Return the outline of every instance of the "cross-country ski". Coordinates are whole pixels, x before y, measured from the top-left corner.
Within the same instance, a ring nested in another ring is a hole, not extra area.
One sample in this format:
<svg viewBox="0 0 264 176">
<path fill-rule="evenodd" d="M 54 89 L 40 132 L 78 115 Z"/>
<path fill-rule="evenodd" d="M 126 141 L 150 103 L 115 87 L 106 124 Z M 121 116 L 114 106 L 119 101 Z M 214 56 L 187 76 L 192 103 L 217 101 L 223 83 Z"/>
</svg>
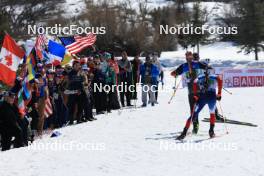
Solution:
<svg viewBox="0 0 264 176">
<path fill-rule="evenodd" d="M 249 126 L 254 127 L 259 127 L 255 124 L 249 123 L 250 122 L 245 122 L 234 120 L 226 119 L 225 121 L 224 119 L 218 120 L 216 118 L 216 123 L 225 123 L 239 125 Z M 201 121 L 205 122 L 209 122 L 211 121 L 207 118 L 206 118 Z"/>
</svg>

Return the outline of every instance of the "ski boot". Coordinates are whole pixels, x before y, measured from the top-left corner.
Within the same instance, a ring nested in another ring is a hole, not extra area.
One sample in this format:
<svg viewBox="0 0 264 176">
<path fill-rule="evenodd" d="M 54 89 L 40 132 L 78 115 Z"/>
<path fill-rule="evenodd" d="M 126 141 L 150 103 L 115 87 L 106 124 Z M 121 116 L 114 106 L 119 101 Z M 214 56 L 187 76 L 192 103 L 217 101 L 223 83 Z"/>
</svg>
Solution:
<svg viewBox="0 0 264 176">
<path fill-rule="evenodd" d="M 217 109 L 215 111 L 216 120 L 219 121 L 224 122 L 225 121 L 223 116 L 220 114 L 219 113 Z"/>
<path fill-rule="evenodd" d="M 181 135 L 176 138 L 178 140 L 183 140 L 186 136 L 188 129 L 186 128 L 184 128 L 181 134 Z"/>
<path fill-rule="evenodd" d="M 140 106 L 143 108 L 147 106 L 146 103 L 144 103 Z"/>
<path fill-rule="evenodd" d="M 216 120 L 219 121 L 224 122 L 225 120 L 223 116 L 219 114 L 216 114 Z"/>
<path fill-rule="evenodd" d="M 210 138 L 214 138 L 215 136 L 214 129 L 214 125 L 211 124 L 210 126 L 209 133 Z"/>
<path fill-rule="evenodd" d="M 196 121 L 194 122 L 193 123 L 193 128 L 192 132 L 193 134 L 197 134 L 199 129 L 199 123 L 200 122 Z"/>
</svg>

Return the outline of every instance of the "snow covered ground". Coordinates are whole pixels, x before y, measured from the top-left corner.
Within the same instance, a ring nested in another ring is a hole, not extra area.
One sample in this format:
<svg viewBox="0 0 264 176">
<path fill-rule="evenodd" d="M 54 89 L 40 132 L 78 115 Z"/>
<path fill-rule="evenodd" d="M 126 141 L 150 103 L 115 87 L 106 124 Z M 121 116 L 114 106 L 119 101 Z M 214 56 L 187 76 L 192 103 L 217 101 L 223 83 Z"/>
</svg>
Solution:
<svg viewBox="0 0 264 176">
<path fill-rule="evenodd" d="M 160 93 L 159 105 L 152 107 L 132 109 L 124 109 L 121 111 L 115 111 L 110 114 L 97 116 L 98 120 L 57 130 L 62 134 L 56 138 L 49 138 L 48 135 L 39 140 L 38 139 L 32 147 L 16 149 L 5 152 L 0 152 L 0 176 L 44 176 L 49 175 L 60 176 L 69 175 L 82 176 L 86 175 L 103 176 L 115 176 L 119 175 L 126 176 L 156 176 L 193 175 L 200 176 L 204 175 L 208 176 L 233 175 L 246 176 L 250 175 L 259 176 L 263 175 L 264 169 L 262 166 L 264 161 L 264 151 L 263 153 L 264 139 L 263 101 L 264 93 L 263 88 L 249 88 L 239 89 L 230 89 L 234 95 L 229 95 L 224 90 L 223 95 L 222 106 L 224 113 L 228 118 L 255 123 L 258 127 L 250 127 L 235 125 L 227 125 L 229 134 L 225 136 L 225 128 L 223 124 L 217 124 L 215 130 L 216 134 L 222 136 L 208 141 L 208 132 L 209 124 L 204 122 L 200 122 L 200 130 L 197 136 L 190 135 L 186 137 L 187 143 L 176 143 L 175 138 L 182 129 L 189 114 L 186 89 L 182 89 L 178 91 L 172 103 L 167 104 L 172 92 L 170 91 Z M 174 80 L 166 73 L 166 85 L 172 88 Z M 207 106 L 200 115 L 200 120 L 209 116 Z M 136 104 L 141 104 L 139 99 Z"/>
<path fill-rule="evenodd" d="M 79 16 L 86 7 L 85 2 L 84 0 L 65 0 L 65 3 L 62 3 L 61 5 L 65 12 L 65 16 L 70 17 Z M 127 3 L 134 9 L 139 10 L 139 5 L 140 3 L 144 3 L 145 5 L 145 0 L 132 0 L 128 2 L 127 0 L 109 0 L 107 1 L 109 4 L 118 5 L 123 3 Z M 152 9 L 160 7 L 164 7 L 166 6 L 173 5 L 173 2 L 171 1 L 159 0 L 148 0 L 147 3 L 147 9 L 151 10 Z M 94 0 L 94 3 L 104 3 L 104 0 Z"/>
<path fill-rule="evenodd" d="M 239 53 L 237 52 L 241 49 L 238 47 L 231 44 L 233 43 L 227 42 L 217 42 L 209 45 L 205 45 L 200 47 L 200 56 L 201 60 L 210 59 L 210 64 L 214 66 L 222 67 L 226 67 L 245 68 L 243 67 L 257 68 L 264 67 L 264 52 L 259 52 L 259 61 L 255 62 L 255 58 L 253 53 L 246 55 L 243 52 Z M 174 67 L 181 63 L 185 62 L 185 56 L 186 50 L 180 47 L 177 51 L 165 51 L 161 53 L 160 59 L 163 66 L 168 67 Z M 189 47 L 188 51 L 192 51 L 191 47 L 190 49 Z"/>
<path fill-rule="evenodd" d="M 66 17 L 74 17 L 80 15 L 85 8 L 86 10 L 86 5 L 84 0 L 65 0 L 65 3 L 62 3 L 61 6 L 65 12 L 64 12 Z"/>
<path fill-rule="evenodd" d="M 240 48 L 237 46 L 232 45 L 232 43 L 228 42 L 217 42 L 209 45 L 205 45 L 200 47 L 200 56 L 205 59 L 208 58 L 215 61 L 228 61 L 226 60 L 235 61 L 254 61 L 255 57 L 254 58 L 254 53 L 249 53 L 251 54 L 246 55 L 242 52 L 238 53 L 239 50 L 240 52 Z M 162 52 L 161 57 L 161 59 L 184 59 L 185 57 L 186 50 L 180 47 L 178 51 L 164 52 Z M 264 52 L 260 52 L 259 55 L 259 60 L 264 60 Z M 191 51 L 192 51 L 192 48 L 187 49 Z"/>
<path fill-rule="evenodd" d="M 146 0 L 148 1 L 142 0 L 129 0 L 131 1 L 123 0 L 108 0 L 107 2 L 111 4 L 117 5 L 119 4 L 126 3 L 130 4 L 132 8 L 136 9 L 138 11 L 140 3 L 145 5 L 146 4 L 147 5 L 147 9 L 150 10 L 156 8 L 160 8 L 176 4 L 171 0 Z M 66 2 L 61 5 L 66 8 L 64 9 L 66 13 L 66 14 L 70 16 L 74 15 L 78 15 L 81 11 L 85 9 L 85 1 L 83 0 L 66 0 L 64 1 Z M 224 13 L 225 10 L 229 8 L 229 5 L 225 3 L 217 2 L 201 2 L 201 6 L 204 10 L 205 7 L 210 13 L 210 17 L 215 17 L 220 14 L 220 15 Z M 188 2 L 190 3 L 186 3 L 188 7 L 192 8 L 193 6 L 193 2 Z M 94 0 L 95 3 L 102 3 L 105 1 L 103 0 Z"/>
<path fill-rule="evenodd" d="M 178 90 L 171 104 L 167 104 L 172 93 L 173 79 L 166 70 L 165 82 L 169 91 L 160 93 L 158 106 L 152 107 L 132 109 L 124 109 L 110 114 L 97 116 L 97 121 L 85 123 L 56 130 L 62 134 L 56 138 L 50 138 L 48 134 L 41 139 L 35 141 L 33 145 L 25 148 L 14 149 L 6 152 L 0 152 L 0 176 L 44 176 L 48 175 L 61 176 L 69 175 L 80 176 L 92 175 L 97 176 L 171 176 L 179 175 L 212 176 L 229 175 L 250 176 L 262 176 L 264 172 L 263 164 L 264 160 L 264 139 L 263 101 L 264 93 L 263 88 L 244 88 L 228 89 L 234 93 L 230 95 L 223 91 L 222 107 L 225 115 L 231 119 L 250 122 L 258 125 L 258 127 L 251 127 L 235 125 L 226 125 L 229 132 L 226 136 L 226 129 L 224 124 L 217 124 L 215 129 L 216 135 L 221 136 L 208 141 L 208 135 L 209 123 L 200 122 L 200 130 L 198 136 L 190 135 L 186 137 L 187 143 L 179 143 L 174 139 L 182 130 L 189 113 L 186 88 Z M 211 65 L 239 67 L 264 67 L 264 62 L 253 62 L 253 55 L 245 55 L 236 53 L 239 49 L 228 43 L 217 43 L 201 47 L 201 59 L 211 58 Z M 161 61 L 164 66 L 171 67 L 183 62 L 185 50 L 181 50 L 173 52 L 162 52 Z M 75 16 L 81 13 L 85 5 L 83 0 L 66 0 L 66 13 Z M 148 4 L 150 8 L 169 5 L 163 0 L 152 0 Z M 213 3 L 206 3 L 213 10 L 212 14 L 220 14 L 222 10 Z M 200 119 L 210 117 L 206 106 L 200 115 Z M 264 59 L 263 51 L 260 55 L 260 61 Z M 138 4 L 134 1 L 133 7 L 137 8 Z M 136 105 L 141 105 L 140 98 Z"/>
</svg>

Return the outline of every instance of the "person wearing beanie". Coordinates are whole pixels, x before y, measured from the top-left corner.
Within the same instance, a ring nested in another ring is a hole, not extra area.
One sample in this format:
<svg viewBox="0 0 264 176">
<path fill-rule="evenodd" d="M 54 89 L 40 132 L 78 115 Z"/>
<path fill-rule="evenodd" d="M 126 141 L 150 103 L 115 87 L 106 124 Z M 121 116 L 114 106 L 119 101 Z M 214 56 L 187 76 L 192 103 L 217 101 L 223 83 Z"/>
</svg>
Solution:
<svg viewBox="0 0 264 176">
<path fill-rule="evenodd" d="M 159 73 L 157 66 L 152 63 L 150 58 L 148 55 L 145 60 L 145 63 L 140 66 L 140 72 L 142 88 L 142 103 L 143 101 L 142 107 L 146 107 L 147 105 L 147 97 L 149 93 L 150 100 L 149 100 L 152 106 L 156 105 L 155 104 L 155 90 L 154 88 L 157 84 L 157 80 Z"/>
<path fill-rule="evenodd" d="M 92 81 L 93 95 L 94 104 L 96 111 L 97 114 L 103 114 L 105 113 L 107 104 L 106 99 L 107 97 L 105 91 L 101 91 L 95 88 L 100 86 L 104 87 L 106 84 L 106 77 L 104 73 L 102 72 L 101 67 L 101 62 L 99 56 L 96 55 L 94 60 L 93 79 Z"/>
<path fill-rule="evenodd" d="M 117 76 L 115 72 L 115 66 L 111 61 L 111 55 L 109 60 L 108 58 L 108 67 L 106 81 L 106 85 L 107 85 L 111 87 L 111 89 L 108 93 L 107 91 L 107 111 L 110 112 L 112 111 L 110 110 L 115 110 L 120 109 L 120 105 L 118 99 L 117 89 L 112 86 L 117 85 L 116 80 L 117 82 Z"/>
<path fill-rule="evenodd" d="M 83 107 L 82 98 L 83 92 L 84 94 L 83 84 L 84 80 L 82 75 L 80 74 L 81 72 L 81 66 L 79 61 L 77 60 L 76 59 L 73 63 L 73 69 L 69 72 L 68 77 L 68 87 L 66 91 L 69 95 L 68 99 L 68 103 L 69 115 L 70 125 L 74 124 L 74 120 L 77 120 L 77 123 L 81 123 L 81 118 Z"/>
<path fill-rule="evenodd" d="M 10 91 L 3 94 L 4 100 L 0 105 L 0 133 L 2 138 L 1 141 L 2 151 L 9 150 L 11 147 L 11 141 L 12 137 L 15 137 L 14 146 L 15 148 L 24 146 L 23 141 L 23 133 L 17 121 L 20 117 L 19 116 L 19 112 L 17 107 L 14 103 L 15 99 L 15 93 L 14 93 Z"/>
</svg>

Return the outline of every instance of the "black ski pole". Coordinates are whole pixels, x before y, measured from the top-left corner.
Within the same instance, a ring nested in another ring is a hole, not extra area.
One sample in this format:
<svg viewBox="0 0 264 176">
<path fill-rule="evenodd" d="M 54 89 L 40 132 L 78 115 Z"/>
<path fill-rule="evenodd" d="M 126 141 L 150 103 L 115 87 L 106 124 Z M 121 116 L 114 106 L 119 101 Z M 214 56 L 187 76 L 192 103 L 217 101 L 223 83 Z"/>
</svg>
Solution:
<svg viewBox="0 0 264 176">
<path fill-rule="evenodd" d="M 223 87 L 223 91 L 224 90 L 231 95 L 233 94 L 233 93 Z"/>
</svg>

